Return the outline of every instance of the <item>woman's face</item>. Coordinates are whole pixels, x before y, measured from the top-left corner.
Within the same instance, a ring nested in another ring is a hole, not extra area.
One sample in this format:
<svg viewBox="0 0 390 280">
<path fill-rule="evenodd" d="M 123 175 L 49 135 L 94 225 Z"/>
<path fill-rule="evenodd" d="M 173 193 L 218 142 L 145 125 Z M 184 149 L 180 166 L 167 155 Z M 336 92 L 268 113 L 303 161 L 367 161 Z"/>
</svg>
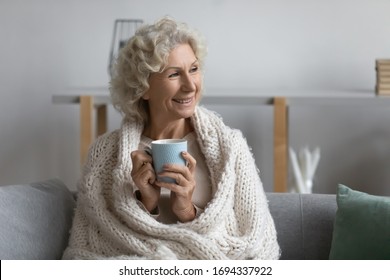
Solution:
<svg viewBox="0 0 390 280">
<path fill-rule="evenodd" d="M 202 81 L 201 73 L 199 63 L 191 47 L 187 44 L 182 44 L 173 49 L 169 55 L 168 61 L 168 65 L 162 73 L 152 73 L 149 79 L 149 83 L 150 87 L 143 97 L 149 104 L 150 116 L 152 121 L 167 122 L 190 117 L 194 113 L 195 107 L 200 98 L 201 93 Z"/>
</svg>

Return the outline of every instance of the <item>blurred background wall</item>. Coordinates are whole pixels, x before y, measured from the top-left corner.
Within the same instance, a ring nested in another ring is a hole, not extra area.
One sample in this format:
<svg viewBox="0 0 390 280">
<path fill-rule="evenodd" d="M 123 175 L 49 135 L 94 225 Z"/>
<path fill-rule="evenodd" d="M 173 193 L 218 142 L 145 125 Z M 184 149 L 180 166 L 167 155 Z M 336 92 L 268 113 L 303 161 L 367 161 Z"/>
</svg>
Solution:
<svg viewBox="0 0 390 280">
<path fill-rule="evenodd" d="M 29 182 L 54 177 L 62 179 L 71 189 L 75 189 L 80 175 L 79 150 L 79 109 L 77 105 L 64 105 L 52 104 L 52 95 L 105 94 L 109 79 L 107 68 L 114 21 L 119 18 L 138 18 L 150 23 L 165 15 L 169 15 L 198 29 L 207 39 L 209 50 L 205 72 L 205 95 L 272 95 L 277 91 L 292 95 L 303 91 L 309 95 L 318 92 L 348 92 L 374 95 L 375 77 L 375 58 L 390 58 L 390 0 L 297 0 L 293 1 L 285 0 L 204 0 L 192 1 L 170 0 L 115 0 L 72 0 L 64 1 L 34 0 L 1 0 L 0 5 L 0 185 Z M 390 195 L 390 107 L 303 106 L 290 109 L 290 145 L 297 150 L 305 146 L 321 148 L 321 159 L 316 173 L 313 192 L 334 193 L 338 183 L 344 183 L 356 189 L 376 194 Z M 265 188 L 269 191 L 273 190 L 273 169 L 272 146 L 273 117 L 272 106 L 246 107 L 209 106 L 221 114 L 227 123 L 243 131 L 253 149 Z M 120 126 L 120 116 L 110 107 L 109 114 L 109 131 Z"/>
</svg>

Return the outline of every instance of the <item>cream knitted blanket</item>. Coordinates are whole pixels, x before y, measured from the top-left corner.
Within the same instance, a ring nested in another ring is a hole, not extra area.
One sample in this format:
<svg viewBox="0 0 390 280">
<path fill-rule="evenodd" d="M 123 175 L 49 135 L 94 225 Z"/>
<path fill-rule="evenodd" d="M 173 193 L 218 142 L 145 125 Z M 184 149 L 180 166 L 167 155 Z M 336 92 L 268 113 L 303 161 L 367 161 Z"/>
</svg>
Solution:
<svg viewBox="0 0 390 280">
<path fill-rule="evenodd" d="M 143 126 L 124 121 L 120 130 L 106 134 L 98 139 L 90 149 L 88 161 L 84 168 L 82 179 L 79 184 L 78 200 L 69 245 L 62 257 L 66 259 L 92 259 L 113 258 L 134 259 L 138 258 L 153 259 L 277 259 L 280 255 L 274 224 L 268 208 L 268 204 L 252 154 L 242 134 L 224 125 L 221 119 L 213 113 L 199 106 L 195 112 L 192 121 L 200 147 L 204 155 L 210 172 L 213 189 L 213 197 L 201 215 L 191 222 L 166 225 L 159 222 L 139 207 L 133 196 L 133 182 L 130 175 L 132 167 L 130 153 L 138 148 Z"/>
</svg>

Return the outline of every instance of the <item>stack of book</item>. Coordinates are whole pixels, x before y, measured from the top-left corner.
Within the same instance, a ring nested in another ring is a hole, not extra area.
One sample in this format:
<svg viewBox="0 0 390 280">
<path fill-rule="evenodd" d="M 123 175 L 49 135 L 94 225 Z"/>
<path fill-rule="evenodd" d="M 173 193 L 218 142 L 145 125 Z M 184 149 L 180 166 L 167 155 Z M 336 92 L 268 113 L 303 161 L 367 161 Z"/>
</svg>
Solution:
<svg viewBox="0 0 390 280">
<path fill-rule="evenodd" d="M 377 59 L 376 62 L 376 72 L 377 76 L 376 83 L 376 94 L 379 95 L 389 95 L 390 97 L 390 59 Z"/>
</svg>

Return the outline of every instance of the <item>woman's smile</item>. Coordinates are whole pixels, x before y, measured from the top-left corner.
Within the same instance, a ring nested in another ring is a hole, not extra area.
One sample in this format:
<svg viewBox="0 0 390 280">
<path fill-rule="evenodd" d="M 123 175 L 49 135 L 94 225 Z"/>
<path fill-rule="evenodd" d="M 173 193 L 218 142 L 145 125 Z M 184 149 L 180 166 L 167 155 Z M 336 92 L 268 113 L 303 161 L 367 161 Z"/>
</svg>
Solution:
<svg viewBox="0 0 390 280">
<path fill-rule="evenodd" d="M 177 99 L 171 99 L 175 102 L 183 105 L 190 105 L 194 99 L 194 97 L 190 97 L 192 98 L 185 98 L 181 99 L 175 98 Z"/>
</svg>

